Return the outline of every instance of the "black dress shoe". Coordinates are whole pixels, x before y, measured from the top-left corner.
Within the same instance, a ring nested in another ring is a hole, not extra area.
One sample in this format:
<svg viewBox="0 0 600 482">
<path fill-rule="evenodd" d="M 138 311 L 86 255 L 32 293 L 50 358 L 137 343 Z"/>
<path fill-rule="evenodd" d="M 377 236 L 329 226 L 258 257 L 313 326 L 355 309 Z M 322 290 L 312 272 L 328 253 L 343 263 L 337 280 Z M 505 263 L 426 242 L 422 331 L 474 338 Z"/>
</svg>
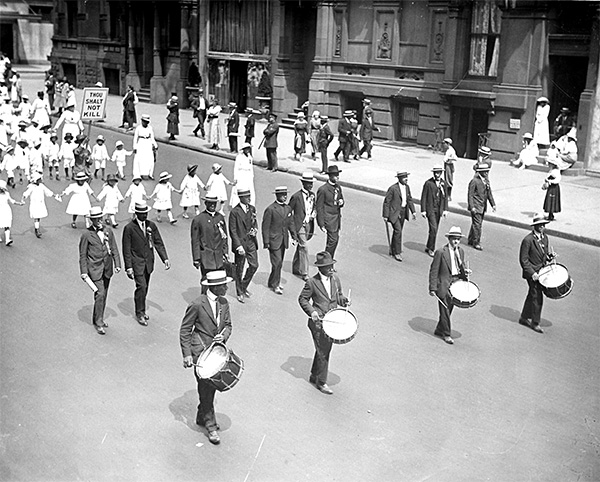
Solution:
<svg viewBox="0 0 600 482">
<path fill-rule="evenodd" d="M 331 395 L 333 392 L 328 386 L 326 383 L 317 386 L 318 390 L 325 394 Z"/>
<path fill-rule="evenodd" d="M 244 290 L 244 296 L 248 298 L 250 298 L 252 296 L 250 292 L 248 290 Z"/>
<path fill-rule="evenodd" d="M 237 301 L 241 303 L 245 303 L 245 300 L 243 295 L 237 295 Z"/>
<path fill-rule="evenodd" d="M 147 326 L 148 324 L 148 323 L 144 316 L 139 316 L 135 318 L 139 324 L 143 326 Z"/>
<path fill-rule="evenodd" d="M 105 327 L 99 326 L 94 327 L 96 328 L 97 333 L 101 335 L 105 335 L 106 333 L 106 332 L 104 328 Z"/>
<path fill-rule="evenodd" d="M 530 324 L 529 320 L 523 318 L 519 318 L 518 322 L 520 325 L 527 326 L 528 326 L 529 328 Z"/>
<path fill-rule="evenodd" d="M 147 320 L 145 321 L 149 320 L 150 317 L 148 317 L 150 316 L 144 313 L 143 316 L 144 320 Z"/>
<path fill-rule="evenodd" d="M 531 329 L 536 332 L 539 333 L 544 333 L 543 329 L 538 325 L 531 324 Z"/>
<path fill-rule="evenodd" d="M 476 245 L 475 245 L 472 247 L 476 250 L 482 251 L 482 246 L 478 244 Z"/>
<path fill-rule="evenodd" d="M 216 445 L 220 444 L 220 437 L 217 431 L 209 431 L 208 434 L 208 438 L 211 443 Z"/>
</svg>

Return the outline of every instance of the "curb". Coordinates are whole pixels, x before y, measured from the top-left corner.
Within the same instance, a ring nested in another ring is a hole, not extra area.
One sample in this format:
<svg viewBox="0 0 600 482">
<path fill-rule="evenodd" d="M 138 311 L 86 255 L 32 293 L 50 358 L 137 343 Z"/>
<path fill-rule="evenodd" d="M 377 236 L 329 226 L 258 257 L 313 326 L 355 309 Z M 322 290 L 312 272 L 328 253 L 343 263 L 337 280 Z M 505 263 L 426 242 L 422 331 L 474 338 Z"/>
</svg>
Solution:
<svg viewBox="0 0 600 482">
<path fill-rule="evenodd" d="M 234 161 L 236 156 L 228 152 L 215 150 L 187 145 L 179 141 L 168 141 L 156 138 L 156 142 L 186 149 Z M 547 228 L 546 232 L 548 235 L 596 247 L 600 247 L 600 239 L 596 239 L 581 235 L 573 234 Z M 518 228 L 530 231 L 532 226 L 528 223 L 500 217 L 492 214 L 491 214 L 485 216 L 486 221 Z M 339 184 L 344 187 L 355 190 L 369 193 L 384 197 L 387 191 L 380 189 L 340 180 Z M 105 123 L 92 122 L 92 125 L 98 128 L 103 129 L 133 137 L 133 133 L 128 133 L 119 128 L 103 124 Z M 449 206 L 448 211 L 457 214 L 471 218 L 470 212 L 464 208 Z M 303 172 L 292 168 L 279 168 L 279 172 L 290 174 L 297 176 L 301 176 Z M 261 167 L 267 167 L 267 161 L 255 161 L 254 165 Z M 315 179 L 323 181 L 327 179 L 325 175 L 315 174 Z M 416 205 L 420 205 L 420 200 L 412 199 Z"/>
</svg>

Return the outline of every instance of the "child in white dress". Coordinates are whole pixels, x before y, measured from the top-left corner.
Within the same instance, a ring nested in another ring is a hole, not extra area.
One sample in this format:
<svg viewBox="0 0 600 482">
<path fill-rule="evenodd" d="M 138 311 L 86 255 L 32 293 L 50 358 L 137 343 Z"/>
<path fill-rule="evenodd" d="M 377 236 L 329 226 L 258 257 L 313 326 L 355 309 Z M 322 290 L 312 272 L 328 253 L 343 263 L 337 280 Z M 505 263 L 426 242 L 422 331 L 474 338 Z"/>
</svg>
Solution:
<svg viewBox="0 0 600 482">
<path fill-rule="evenodd" d="M 75 183 L 71 183 L 60 195 L 60 197 L 71 194 L 73 194 L 66 209 L 66 213 L 72 215 L 72 219 L 71 228 L 77 228 L 76 221 L 79 215 L 84 216 L 86 224 L 86 228 L 89 227 L 89 221 L 88 217 L 91 206 L 89 196 L 91 196 L 97 200 L 97 199 L 90 186 L 86 181 L 88 177 L 84 172 L 80 172 L 75 175 Z"/>
<path fill-rule="evenodd" d="M 42 150 L 41 148 L 43 140 L 39 139 L 35 141 L 33 148 L 30 149 L 29 156 L 29 178 L 32 179 L 32 175 L 36 173 L 43 174 L 43 163 Z"/>
<path fill-rule="evenodd" d="M 30 148 L 27 140 L 23 139 L 19 139 L 16 144 L 14 151 L 14 163 L 15 169 L 19 174 L 19 184 L 23 184 L 23 173 L 25 173 L 28 180 L 29 170 L 29 158 Z"/>
<path fill-rule="evenodd" d="M 10 246 L 13 242 L 13 241 L 10 235 L 10 231 L 12 224 L 12 212 L 10 204 L 22 205 L 25 203 L 16 201 L 11 197 L 7 190 L 7 184 L 5 180 L 0 180 L 0 229 L 3 229 L 5 234 L 5 242 L 6 246 Z"/>
<path fill-rule="evenodd" d="M 105 139 L 103 135 L 98 135 L 96 142 L 92 149 L 91 156 L 91 160 L 94 162 L 95 166 L 94 178 L 97 178 L 98 172 L 101 169 L 101 179 L 105 180 L 106 161 L 110 159 L 107 149 L 105 145 Z"/>
<path fill-rule="evenodd" d="M 64 141 L 61 145 L 59 153 L 59 159 L 62 160 L 66 179 L 69 179 L 69 168 L 73 167 L 75 162 L 75 158 L 73 152 L 77 145 L 73 141 L 73 135 L 69 132 L 67 132 L 64 137 Z"/>
<path fill-rule="evenodd" d="M 57 170 L 56 171 L 56 180 L 60 180 L 59 173 L 59 158 L 60 146 L 57 141 L 58 137 L 57 133 L 54 131 L 50 133 L 49 142 L 44 144 L 42 147 L 43 153 L 42 151 L 43 161 L 48 165 L 49 173 L 49 178 L 53 180 L 53 169 Z"/>
<path fill-rule="evenodd" d="M 22 196 L 22 203 L 26 198 L 30 200 L 29 208 L 30 218 L 34 220 L 34 228 L 36 237 L 41 238 L 42 234 L 40 230 L 40 220 L 48 216 L 48 213 L 45 202 L 45 197 L 57 196 L 53 192 L 42 183 L 42 175 L 36 172 L 32 174 L 31 182 L 25 191 Z"/>
<path fill-rule="evenodd" d="M 150 198 L 156 198 L 153 206 L 158 212 L 157 222 L 161 222 L 161 211 L 166 209 L 170 224 L 174 224 L 178 221 L 172 216 L 172 206 L 171 193 L 174 191 L 181 194 L 181 191 L 176 189 L 168 180 L 173 176 L 165 171 L 160 174 L 159 181 L 150 197 Z"/>
<path fill-rule="evenodd" d="M 118 224 L 116 221 L 116 214 L 118 213 L 119 203 L 124 201 L 123 196 L 117 186 L 118 180 L 114 174 L 109 174 L 107 177 L 106 184 L 104 185 L 102 190 L 96 198 L 100 201 L 105 200 L 104 203 L 103 212 L 106 217 L 106 222 L 114 228 L 118 228 Z"/>
<path fill-rule="evenodd" d="M 6 149 L 3 156 L 0 170 L 6 171 L 7 175 L 7 185 L 12 188 L 15 188 L 16 185 L 14 179 L 14 171 L 16 168 L 16 160 L 14 157 L 14 147 L 9 145 Z"/>
<path fill-rule="evenodd" d="M 117 167 L 118 172 L 118 176 L 123 180 L 125 179 L 124 173 L 124 169 L 126 165 L 126 157 L 132 155 L 134 151 L 128 151 L 124 149 L 124 143 L 120 140 L 115 143 L 116 148 L 112 155 L 112 162 L 115 162 Z"/>
<path fill-rule="evenodd" d="M 180 206 L 183 207 L 183 212 L 182 216 L 185 220 L 189 218 L 187 211 L 188 207 L 194 207 L 196 216 L 200 213 L 200 189 L 205 189 L 205 185 L 196 174 L 197 165 L 187 165 L 187 171 L 188 173 L 181 182 L 180 189 L 182 194 L 180 202 Z"/>
<path fill-rule="evenodd" d="M 217 210 L 223 214 L 222 207 L 227 200 L 227 190 L 226 185 L 235 185 L 235 183 L 228 180 L 222 172 L 222 166 L 218 163 L 214 163 L 212 167 L 213 172 L 210 176 L 206 184 L 207 196 L 210 195 L 217 197 L 218 201 L 217 206 Z"/>
<path fill-rule="evenodd" d="M 146 192 L 145 188 L 141 182 L 142 180 L 140 176 L 134 176 L 132 182 L 123 198 L 130 198 L 130 203 L 128 211 L 135 219 L 135 204 L 141 204 L 148 198 Z"/>
</svg>

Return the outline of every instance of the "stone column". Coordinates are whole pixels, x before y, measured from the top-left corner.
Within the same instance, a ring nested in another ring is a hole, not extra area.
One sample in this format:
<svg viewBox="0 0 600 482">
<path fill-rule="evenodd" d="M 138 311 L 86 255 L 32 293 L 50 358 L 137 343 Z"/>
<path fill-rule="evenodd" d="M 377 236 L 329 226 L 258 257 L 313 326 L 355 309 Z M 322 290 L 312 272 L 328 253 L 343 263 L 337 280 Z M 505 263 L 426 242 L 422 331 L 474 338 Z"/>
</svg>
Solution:
<svg viewBox="0 0 600 482">
<path fill-rule="evenodd" d="M 198 1 L 194 0 L 190 5 L 189 22 L 189 35 L 190 39 L 189 44 L 189 54 L 190 62 L 193 61 L 199 66 L 198 57 L 198 34 L 199 24 L 198 5 Z"/>
<path fill-rule="evenodd" d="M 317 7 L 317 17 L 315 45 L 314 71 L 309 83 L 309 100 L 312 105 L 328 106 L 328 96 L 326 86 L 331 69 L 330 64 L 333 56 L 333 52 L 335 43 L 336 29 L 334 14 L 334 2 L 330 0 L 326 0 L 319 3 Z M 326 107 L 322 107 L 321 112 L 326 115 L 330 114 Z"/>
<path fill-rule="evenodd" d="M 196 44 L 198 49 L 197 53 L 198 65 L 199 70 L 202 77 L 202 83 L 205 89 L 205 95 L 208 99 L 209 91 L 209 68 L 207 56 L 209 45 L 208 31 L 210 27 L 209 22 L 209 0 L 198 0 L 197 21 L 198 29 L 197 33 L 198 37 Z"/>
<path fill-rule="evenodd" d="M 132 85 L 136 91 L 139 91 L 141 84 L 138 72 L 137 73 L 136 55 L 135 51 L 136 49 L 135 26 L 136 19 L 131 2 L 127 2 L 128 19 L 128 23 L 127 27 L 128 31 L 127 46 L 127 72 L 125 79 L 127 85 Z"/>
<path fill-rule="evenodd" d="M 154 9 L 153 28 L 153 74 L 150 80 L 151 99 L 152 103 L 165 103 L 170 96 L 165 85 L 165 79 L 163 73 L 163 68 L 160 55 L 160 37 L 161 17 L 155 1 L 153 4 Z"/>
<path fill-rule="evenodd" d="M 190 4 L 186 1 L 182 1 L 180 4 L 181 13 L 180 30 L 180 74 L 177 86 L 180 108 L 187 108 L 189 104 L 186 88 L 188 81 L 188 73 L 190 62 L 190 39 L 189 14 Z"/>
<path fill-rule="evenodd" d="M 584 149 L 580 150 L 579 159 L 583 161 L 583 167 L 588 170 L 600 173 L 600 127 L 600 91 L 600 50 L 598 40 L 600 36 L 600 7 L 597 13 L 590 41 L 590 58 L 587 84 L 593 89 L 594 94 L 590 101 L 590 111 L 586 128 L 587 137 Z M 577 124 L 581 124 L 582 119 L 579 119 Z M 595 88 L 592 86 L 595 80 Z"/>
</svg>

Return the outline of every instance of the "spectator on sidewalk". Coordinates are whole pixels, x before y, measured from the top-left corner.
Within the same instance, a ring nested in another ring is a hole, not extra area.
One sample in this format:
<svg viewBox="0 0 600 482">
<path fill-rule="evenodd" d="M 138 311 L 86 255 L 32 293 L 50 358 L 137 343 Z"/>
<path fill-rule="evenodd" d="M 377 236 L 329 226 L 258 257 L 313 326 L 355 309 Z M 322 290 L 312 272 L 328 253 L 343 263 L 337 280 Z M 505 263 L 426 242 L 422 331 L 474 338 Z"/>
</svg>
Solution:
<svg viewBox="0 0 600 482">
<path fill-rule="evenodd" d="M 550 105 L 549 100 L 545 97 L 541 97 L 537 99 L 536 106 L 534 130 L 533 134 L 535 143 L 540 147 L 545 147 L 550 144 L 548 116 L 550 112 Z"/>
<path fill-rule="evenodd" d="M 338 135 L 339 145 L 335 152 L 334 151 L 334 156 L 337 162 L 340 153 L 343 153 L 343 162 L 350 162 L 349 158 L 351 149 L 351 134 L 352 136 L 351 128 L 350 119 L 353 115 L 353 111 L 349 110 L 346 110 L 343 115 L 343 118 L 339 121 L 338 126 Z"/>
<path fill-rule="evenodd" d="M 123 116 L 121 128 L 124 128 L 126 123 L 128 130 L 132 130 L 137 122 L 136 106 L 138 103 L 138 97 L 132 85 L 128 85 L 127 91 L 122 101 L 123 109 Z"/>
<path fill-rule="evenodd" d="M 363 143 L 363 145 L 358 155 L 360 158 L 365 152 L 367 155 L 367 159 L 371 161 L 372 155 L 372 148 L 373 132 L 380 130 L 373 125 L 373 121 L 371 112 L 367 112 L 366 115 L 363 115 L 363 121 L 360 128 L 360 137 Z"/>
<path fill-rule="evenodd" d="M 548 176 L 546 178 L 542 187 L 546 192 L 543 207 L 544 212 L 548 214 L 547 219 L 552 222 L 555 218 L 554 213 L 558 213 L 561 212 L 561 194 L 560 189 L 561 173 L 555 161 L 549 159 L 548 162 L 550 168 Z"/>
<path fill-rule="evenodd" d="M 193 111 L 193 116 L 197 121 L 197 125 L 193 131 L 194 136 L 198 135 L 199 130 L 201 134 L 201 138 L 205 139 L 205 129 L 204 124 L 206 120 L 208 105 L 206 98 L 204 96 L 204 91 L 201 86 L 198 91 L 198 94 L 194 96 L 191 103 L 191 107 Z"/>
<path fill-rule="evenodd" d="M 453 182 L 455 169 L 455 163 L 457 159 L 456 151 L 453 147 L 453 142 L 451 138 L 445 138 L 443 141 L 446 148 L 444 159 L 444 179 L 446 184 L 448 201 L 452 200 L 451 199 L 451 195 L 453 186 Z"/>
<path fill-rule="evenodd" d="M 219 119 L 219 115 L 221 112 L 221 108 L 219 104 L 219 100 L 214 97 L 207 112 L 208 132 L 208 140 L 211 145 L 210 148 L 212 149 L 219 150 L 220 140 L 221 136 Z"/>
<path fill-rule="evenodd" d="M 334 136 L 328 123 L 329 118 L 325 115 L 320 117 L 320 122 L 321 126 L 318 132 L 317 141 L 316 140 L 318 151 L 320 152 L 322 164 L 321 174 L 327 174 L 328 168 L 328 153 L 327 151 L 330 144 L 334 138 Z"/>
<path fill-rule="evenodd" d="M 572 115 L 569 108 L 565 107 L 562 107 L 560 113 L 557 117 L 554 122 L 553 131 L 554 136 L 553 139 L 556 140 L 565 135 L 574 127 L 576 126 Z"/>
<path fill-rule="evenodd" d="M 249 153 L 252 154 L 252 141 L 255 136 L 255 121 L 256 123 L 255 115 L 259 115 L 260 112 L 250 108 L 249 107 L 246 111 L 248 115 L 247 116 L 245 127 L 245 143 L 250 144 L 250 149 Z"/>
<path fill-rule="evenodd" d="M 511 163 L 511 165 L 520 169 L 523 170 L 527 168 L 532 165 L 537 164 L 537 157 L 539 154 L 539 150 L 537 144 L 533 142 L 533 135 L 530 133 L 525 133 L 523 136 L 523 147 L 519 154 L 517 160 Z"/>
<path fill-rule="evenodd" d="M 448 215 L 448 206 L 447 189 L 444 181 L 441 177 L 444 170 L 441 165 L 435 165 L 432 169 L 433 176 L 424 183 L 421 196 L 421 215 L 428 220 L 428 237 L 425 251 L 430 257 L 434 256 L 436 240 L 440 220 Z"/>
<path fill-rule="evenodd" d="M 276 121 L 277 115 L 271 112 L 269 113 L 268 126 L 263 130 L 264 138 L 264 146 L 266 150 L 267 164 L 267 170 L 274 171 L 278 171 L 278 164 L 277 153 L 279 126 Z"/>
<path fill-rule="evenodd" d="M 576 128 L 572 128 L 568 134 L 564 135 L 552 144 L 549 150 L 548 148 L 547 156 L 561 171 L 569 168 L 578 160 L 578 154 Z"/>
<path fill-rule="evenodd" d="M 318 147 L 318 140 L 319 132 L 321 128 L 321 123 L 320 112 L 316 109 L 312 114 L 311 118 L 309 122 L 309 129 L 311 145 L 312 150 L 311 155 L 313 159 L 316 159 L 316 153 L 320 151 Z"/>
<path fill-rule="evenodd" d="M 468 237 L 468 244 L 477 250 L 482 250 L 481 244 L 482 226 L 488 203 L 489 202 L 494 212 L 496 211 L 496 205 L 494 200 L 490 183 L 488 178 L 488 174 L 491 167 L 489 163 L 478 163 L 475 167 L 476 172 L 468 187 L 468 209 L 471 214 L 472 223 Z"/>
<path fill-rule="evenodd" d="M 229 114 L 227 120 L 227 130 L 228 138 L 229 142 L 230 152 L 237 154 L 238 150 L 239 122 L 239 114 L 236 102 L 229 102 Z"/>
<path fill-rule="evenodd" d="M 169 136 L 168 140 L 175 140 L 177 135 L 179 135 L 179 107 L 178 98 L 173 92 L 172 95 L 168 102 L 166 106 L 169 113 L 167 116 L 167 132 Z"/>
<path fill-rule="evenodd" d="M 294 160 L 301 161 L 302 155 L 306 150 L 306 138 L 308 134 L 308 123 L 306 120 L 305 114 L 303 112 L 299 112 L 295 121 L 294 122 Z"/>
</svg>

